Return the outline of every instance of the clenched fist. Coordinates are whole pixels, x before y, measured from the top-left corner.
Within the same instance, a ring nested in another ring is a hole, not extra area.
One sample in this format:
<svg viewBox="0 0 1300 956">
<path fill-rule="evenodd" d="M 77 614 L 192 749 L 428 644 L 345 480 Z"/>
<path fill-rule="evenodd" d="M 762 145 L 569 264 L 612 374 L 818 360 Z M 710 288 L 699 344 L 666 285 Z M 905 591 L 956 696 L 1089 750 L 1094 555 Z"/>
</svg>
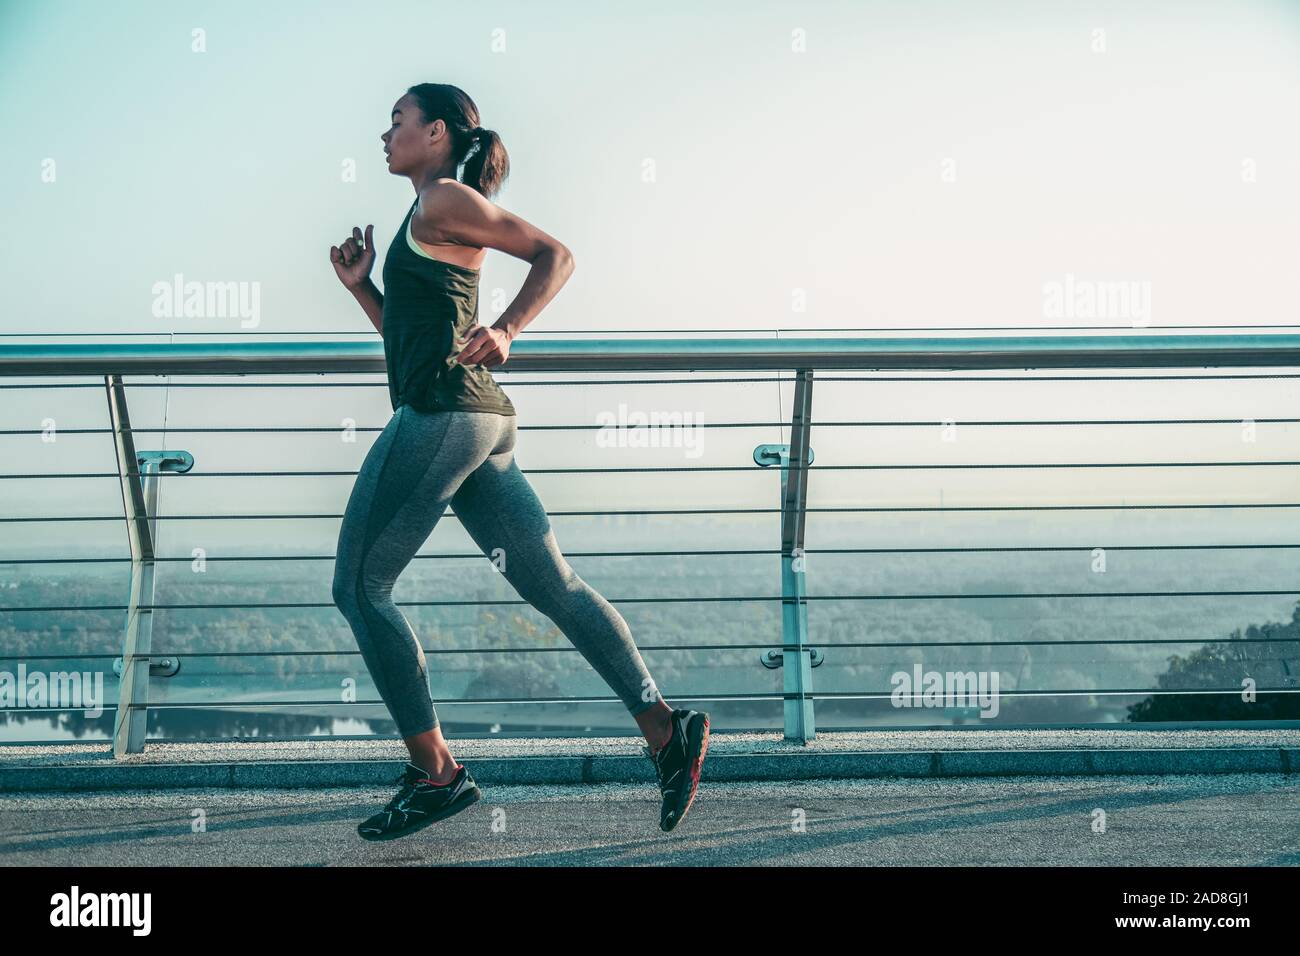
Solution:
<svg viewBox="0 0 1300 956">
<path fill-rule="evenodd" d="M 373 246 L 373 225 L 367 225 L 363 239 L 360 227 L 354 226 L 352 235 L 339 245 L 330 247 L 330 258 L 336 273 L 346 288 L 352 289 L 364 283 L 369 276 L 375 260 L 375 254 Z"/>
<path fill-rule="evenodd" d="M 508 357 L 513 334 L 505 329 L 494 326 L 488 327 L 478 326 L 469 336 L 460 352 L 456 356 L 457 361 L 465 365 L 481 364 L 485 367 L 495 367 L 504 363 Z"/>
</svg>

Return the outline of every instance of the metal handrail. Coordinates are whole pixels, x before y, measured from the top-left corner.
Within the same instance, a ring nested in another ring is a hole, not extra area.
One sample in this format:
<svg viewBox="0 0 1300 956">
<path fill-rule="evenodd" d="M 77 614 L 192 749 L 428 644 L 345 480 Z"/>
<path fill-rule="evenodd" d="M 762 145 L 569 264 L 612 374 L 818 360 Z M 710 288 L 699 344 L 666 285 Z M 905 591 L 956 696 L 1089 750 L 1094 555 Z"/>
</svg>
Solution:
<svg viewBox="0 0 1300 956">
<path fill-rule="evenodd" d="M 738 339 L 734 338 L 683 339 L 665 338 L 559 341 L 522 337 L 512 345 L 508 362 L 494 368 L 502 372 L 533 371 L 791 369 L 915 369 L 1098 368 L 1259 366 L 1300 364 L 1300 333 L 1234 334 L 1172 335 L 1153 334 L 924 337 L 861 336 L 849 338 Z M 371 341 L 78 344 L 0 344 L 0 375 L 203 374 L 385 372 L 383 342 Z"/>
</svg>

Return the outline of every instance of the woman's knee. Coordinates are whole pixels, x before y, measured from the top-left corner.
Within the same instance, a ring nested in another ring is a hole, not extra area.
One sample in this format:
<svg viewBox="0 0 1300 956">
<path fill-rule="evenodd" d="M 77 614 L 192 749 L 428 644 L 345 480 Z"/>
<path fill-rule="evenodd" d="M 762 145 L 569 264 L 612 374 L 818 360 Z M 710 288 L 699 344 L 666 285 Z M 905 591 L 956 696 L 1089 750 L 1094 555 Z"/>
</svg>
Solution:
<svg viewBox="0 0 1300 956">
<path fill-rule="evenodd" d="M 332 599 L 336 607 L 346 615 L 354 611 L 357 605 L 357 580 L 355 575 L 348 574 L 343 567 L 337 566 L 335 572 L 332 583 Z"/>
</svg>

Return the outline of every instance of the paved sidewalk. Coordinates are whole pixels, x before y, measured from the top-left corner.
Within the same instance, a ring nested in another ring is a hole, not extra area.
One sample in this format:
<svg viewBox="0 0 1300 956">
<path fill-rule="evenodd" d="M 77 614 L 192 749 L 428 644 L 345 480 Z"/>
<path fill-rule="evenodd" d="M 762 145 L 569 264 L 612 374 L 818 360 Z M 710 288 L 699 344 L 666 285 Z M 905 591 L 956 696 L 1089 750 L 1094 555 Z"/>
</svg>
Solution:
<svg viewBox="0 0 1300 956">
<path fill-rule="evenodd" d="M 815 780 L 799 783 L 703 782 L 688 818 L 669 835 L 657 830 L 658 804 L 652 783 L 578 786 L 483 786 L 483 801 L 404 840 L 369 845 L 356 836 L 355 825 L 392 797 L 395 785 L 347 789 L 163 790 L 113 793 L 0 795 L 0 865 L 184 865 L 442 865 L 646 866 L 927 865 L 979 867 L 1030 865 L 1300 865 L 1300 775 L 1256 774 L 864 780 Z M 1099 809 L 1105 813 L 1105 832 L 1094 831 Z"/>
</svg>

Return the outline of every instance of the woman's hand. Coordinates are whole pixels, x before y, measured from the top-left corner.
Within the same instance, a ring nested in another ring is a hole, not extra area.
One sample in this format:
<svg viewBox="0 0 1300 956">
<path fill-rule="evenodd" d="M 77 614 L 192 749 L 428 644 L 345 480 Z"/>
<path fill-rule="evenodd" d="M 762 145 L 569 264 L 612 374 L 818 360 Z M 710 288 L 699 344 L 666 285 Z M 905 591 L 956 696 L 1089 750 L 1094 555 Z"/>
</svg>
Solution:
<svg viewBox="0 0 1300 956">
<path fill-rule="evenodd" d="M 361 230 L 355 225 L 351 236 L 338 246 L 331 246 L 330 257 L 337 275 L 345 286 L 350 289 L 356 289 L 368 279 L 375 260 L 375 254 L 372 241 L 373 225 L 367 225 L 364 237 L 364 246 Z"/>
<path fill-rule="evenodd" d="M 457 361 L 466 365 L 481 364 L 489 368 L 503 364 L 508 357 L 512 336 L 508 331 L 494 326 L 490 327 L 478 326 L 470 336 L 464 348 L 456 355 Z"/>
</svg>

